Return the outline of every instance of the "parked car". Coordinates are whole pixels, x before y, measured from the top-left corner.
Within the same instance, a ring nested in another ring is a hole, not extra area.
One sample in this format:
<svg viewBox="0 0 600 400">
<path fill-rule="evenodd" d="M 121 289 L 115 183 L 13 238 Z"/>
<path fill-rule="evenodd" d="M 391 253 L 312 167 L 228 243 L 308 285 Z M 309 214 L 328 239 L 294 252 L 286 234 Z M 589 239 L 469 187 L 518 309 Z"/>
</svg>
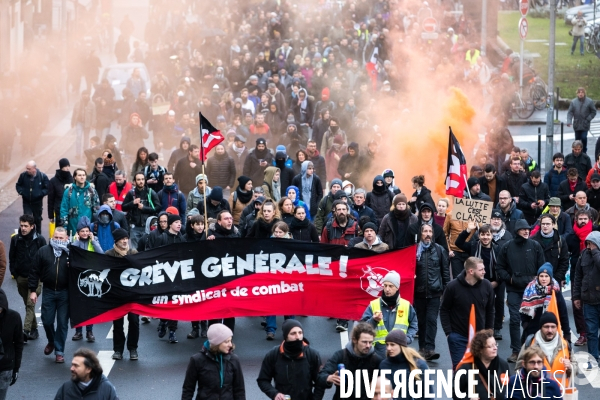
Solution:
<svg viewBox="0 0 600 400">
<path fill-rule="evenodd" d="M 573 18 L 577 15 L 578 11 L 582 11 L 583 16 L 586 21 L 593 20 L 594 16 L 594 8 L 592 4 L 586 5 L 578 6 L 570 8 L 565 12 L 564 17 L 565 24 L 570 25 Z M 596 7 L 596 18 L 600 17 L 600 3 Z"/>
<path fill-rule="evenodd" d="M 102 74 L 101 79 L 107 79 L 115 92 L 115 101 L 122 101 L 123 97 L 122 93 L 135 68 L 139 69 L 141 78 L 145 81 L 146 86 L 147 98 L 151 98 L 151 80 L 147 69 L 145 63 L 122 63 L 118 64 L 114 64 L 106 67 Z"/>
</svg>

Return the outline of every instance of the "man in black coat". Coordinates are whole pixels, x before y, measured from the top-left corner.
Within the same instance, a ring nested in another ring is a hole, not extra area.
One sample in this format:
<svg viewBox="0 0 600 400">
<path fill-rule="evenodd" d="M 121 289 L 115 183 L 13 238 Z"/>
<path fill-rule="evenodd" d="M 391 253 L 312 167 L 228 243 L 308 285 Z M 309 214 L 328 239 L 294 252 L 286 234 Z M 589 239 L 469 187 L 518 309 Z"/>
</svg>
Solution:
<svg viewBox="0 0 600 400">
<path fill-rule="evenodd" d="M 318 380 L 318 384 L 323 387 L 330 388 L 335 384 L 335 392 L 333 399 L 337 400 L 340 399 L 340 377 L 338 367 L 339 364 L 344 364 L 344 369 L 350 372 L 354 376 L 356 371 L 368 371 L 369 376 L 372 376 L 373 371 L 377 369 L 382 359 L 375 351 L 373 343 L 375 336 L 375 330 L 371 325 L 365 322 L 361 322 L 354 326 L 351 333 L 351 339 L 344 348 L 336 351 L 329 359 L 319 374 Z M 368 400 L 369 398 L 366 393 L 364 382 L 361 385 L 361 395 L 360 399 Z"/>
<path fill-rule="evenodd" d="M 478 228 L 478 234 L 468 242 L 466 241 L 469 235 L 476 227 L 475 223 L 471 221 L 468 224 L 467 229 L 462 231 L 457 238 L 455 245 L 473 257 L 482 258 L 486 272 L 485 277 L 491 284 L 494 290 L 495 298 L 494 306 L 495 310 L 494 325 L 494 337 L 497 341 L 502 339 L 502 333 L 501 333 L 504 314 L 505 284 L 499 280 L 496 271 L 496 255 L 498 251 L 499 245 L 493 240 L 494 236 L 491 225 L 483 225 Z"/>
<path fill-rule="evenodd" d="M 498 175 L 495 166 L 492 164 L 486 164 L 484 168 L 484 176 L 479 178 L 481 192 L 489 196 L 493 199 L 494 204 L 497 204 L 499 200 L 499 193 L 504 190 L 507 190 L 507 185 L 505 180 L 503 176 Z"/>
<path fill-rule="evenodd" d="M 25 319 L 23 328 L 23 332 L 26 340 L 34 340 L 39 337 L 37 320 L 35 314 L 35 304 L 29 299 L 29 273 L 36 260 L 36 256 L 38 251 L 47 244 L 45 238 L 35 230 L 34 219 L 31 215 L 25 214 L 19 218 L 19 232 L 11 237 L 9 256 L 9 266 L 10 272 L 16 281 L 18 292 L 23 300 L 25 308 Z M 34 291 L 39 295 L 42 288 L 40 283 Z"/>
<path fill-rule="evenodd" d="M 47 176 L 37 168 L 35 161 L 29 161 L 26 165 L 26 171 L 21 173 L 16 184 L 16 191 L 22 197 L 23 205 L 23 213 L 33 215 L 35 220 L 35 224 L 38 232 L 42 232 L 41 221 L 42 223 L 43 198 L 48 195 L 49 181 Z"/>
<path fill-rule="evenodd" d="M 448 247 L 447 240 L 442 227 L 436 223 L 433 217 L 433 207 L 427 203 L 425 203 L 420 206 L 419 210 L 418 221 L 415 223 L 410 225 L 407 232 L 405 245 L 408 246 L 418 243 L 421 239 L 420 232 L 421 225 L 428 224 L 433 227 L 433 242 L 441 245 L 448 253 Z"/>
<path fill-rule="evenodd" d="M 575 205 L 575 199 L 577 192 L 582 191 L 587 191 L 587 186 L 583 178 L 579 177 L 578 172 L 576 168 L 570 168 L 567 172 L 567 179 L 563 181 L 559 184 L 558 192 L 557 196 L 560 198 L 562 207 L 563 210 L 567 210 Z"/>
<path fill-rule="evenodd" d="M 471 307 L 475 307 L 476 326 L 480 329 L 492 329 L 494 324 L 494 293 L 491 283 L 485 279 L 485 267 L 482 259 L 470 256 L 465 263 L 465 270 L 455 279 L 448 284 L 443 296 L 440 308 L 440 319 L 443 330 L 446 335 L 454 370 L 465 353 L 469 335 L 469 322 Z"/>
<path fill-rule="evenodd" d="M 252 180 L 253 184 L 258 186 L 262 182 L 264 181 L 264 172 L 267 167 L 273 165 L 273 155 L 267 147 L 267 143 L 265 139 L 259 137 L 256 141 L 256 146 L 247 156 L 244 162 L 243 175 L 248 177 Z"/>
<path fill-rule="evenodd" d="M 523 184 L 519 192 L 518 207 L 522 210 L 526 220 L 532 226 L 542 213 L 543 210 L 550 200 L 550 195 L 548 185 L 542 182 L 539 170 L 532 171 L 528 182 Z"/>
<path fill-rule="evenodd" d="M 289 395 L 293 400 L 303 400 L 322 399 L 325 388 L 320 382 L 319 373 L 322 363 L 320 355 L 318 351 L 310 347 L 309 343 L 304 338 L 302 325 L 296 319 L 287 319 L 282 326 L 284 340 L 280 345 L 273 348 L 265 355 L 257 381 L 259 388 L 271 399 L 283 399 L 283 394 Z"/>
<path fill-rule="evenodd" d="M 557 224 L 555 218 L 550 214 L 545 214 L 540 217 L 540 230 L 531 238 L 540 244 L 544 252 L 545 261 L 553 265 L 553 278 L 557 280 L 560 284 L 564 286 L 566 273 L 569 268 L 569 251 L 567 241 L 561 237 L 558 231 L 553 227 Z"/>
<path fill-rule="evenodd" d="M 211 240 L 223 238 L 240 238 L 241 236 L 238 228 L 233 225 L 233 218 L 231 214 L 228 210 L 223 210 L 216 216 L 217 222 L 214 224 L 209 225 L 209 228 L 207 234 L 207 240 Z"/>
<path fill-rule="evenodd" d="M 315 170 L 315 174 L 321 179 L 324 184 L 327 180 L 326 167 L 326 163 L 324 157 L 320 155 L 317 149 L 317 143 L 313 140 L 308 140 L 306 150 L 308 156 L 307 160 L 313 162 Z"/>
<path fill-rule="evenodd" d="M 128 222 L 132 225 L 130 232 L 131 236 L 131 240 L 130 244 L 132 248 L 136 248 L 139 241 L 145 233 L 146 223 L 146 219 L 151 216 L 155 215 L 161 210 L 161 206 L 159 198 L 156 192 L 145 186 L 145 177 L 142 171 L 135 174 L 135 185 L 133 189 L 129 191 L 125 197 L 122 207 L 123 211 L 127 213 Z"/>
<path fill-rule="evenodd" d="M 48 189 L 48 218 L 51 223 L 55 222 L 55 218 L 60 219 L 60 209 L 63 195 L 65 190 L 65 186 L 74 182 L 72 174 L 70 172 L 70 164 L 68 159 L 62 158 L 59 162 L 59 169 L 57 169 L 54 177 L 50 179 Z"/>
<path fill-rule="evenodd" d="M 510 316 L 510 330 L 512 354 L 508 359 L 509 362 L 515 363 L 521 347 L 521 337 L 520 326 L 521 322 L 520 309 L 524 291 L 526 287 L 537 275 L 537 271 L 545 261 L 544 253 L 542 247 L 537 241 L 529 240 L 530 227 L 526 220 L 520 220 L 516 222 L 515 231 L 516 235 L 514 239 L 503 246 L 499 251 L 497 258 L 497 272 L 500 279 L 506 283 L 507 287 L 507 300 Z"/>
<path fill-rule="evenodd" d="M 3 355 L 0 361 L 0 397 L 5 398 L 9 385 L 12 386 L 17 380 L 22 358 L 24 339 L 22 328 L 22 322 L 19 313 L 9 308 L 7 297 L 4 290 L 0 289 L 0 337 L 3 348 Z"/>
<path fill-rule="evenodd" d="M 110 178 L 103 172 L 104 162 L 103 158 L 97 158 L 95 161 L 95 166 L 93 171 L 88 179 L 94 186 L 99 198 L 102 199 L 104 194 L 108 192 L 108 188 L 111 182 Z"/>
<path fill-rule="evenodd" d="M 64 351 L 66 338 L 68 330 L 69 308 L 68 278 L 69 238 L 66 229 L 62 227 L 57 227 L 49 244 L 41 248 L 37 253 L 35 261 L 30 271 L 28 284 L 30 292 L 30 299 L 35 304 L 38 300 L 36 290 L 40 282 L 43 284 L 41 316 L 48 343 L 44 350 L 44 355 L 49 355 L 55 350 L 55 363 L 64 363 Z M 56 328 L 54 324 L 56 319 Z"/>
<path fill-rule="evenodd" d="M 202 173 L 201 161 L 199 160 L 200 154 L 200 150 L 198 146 L 192 144 L 189 148 L 187 157 L 184 157 L 179 160 L 176 165 L 174 175 L 175 180 L 180 191 L 186 195 L 196 187 L 196 176 Z"/>
<path fill-rule="evenodd" d="M 518 196 L 520 191 L 523 184 L 527 182 L 527 175 L 521 171 L 521 161 L 519 157 L 512 157 L 510 165 L 510 169 L 505 172 L 504 177 L 507 185 L 507 189 L 510 193 L 511 197 L 518 203 Z"/>
<path fill-rule="evenodd" d="M 275 166 L 280 169 L 280 189 L 281 197 L 286 196 L 287 192 L 287 188 L 292 185 L 292 181 L 295 176 L 293 169 L 285 165 L 288 157 L 286 153 L 281 151 L 277 151 L 275 158 Z"/>
<path fill-rule="evenodd" d="M 207 218 L 216 218 L 221 211 L 226 211 L 231 212 L 230 206 L 228 201 L 224 199 L 223 195 L 223 191 L 221 187 L 215 186 L 207 197 L 206 204 L 207 209 L 204 208 L 204 203 L 199 203 L 197 206 L 198 211 Z"/>
</svg>

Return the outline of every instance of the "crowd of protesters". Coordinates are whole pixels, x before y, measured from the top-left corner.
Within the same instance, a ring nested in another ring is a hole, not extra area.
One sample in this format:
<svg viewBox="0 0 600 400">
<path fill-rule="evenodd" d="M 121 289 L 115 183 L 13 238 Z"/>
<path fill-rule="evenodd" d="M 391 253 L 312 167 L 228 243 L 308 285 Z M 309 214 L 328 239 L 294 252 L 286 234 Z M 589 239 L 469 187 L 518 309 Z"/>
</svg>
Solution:
<svg viewBox="0 0 600 400">
<path fill-rule="evenodd" d="M 43 327 L 48 342 L 43 352 L 63 364 L 68 330 L 68 282 L 66 269 L 71 246 L 119 258 L 176 243 L 229 238 L 271 238 L 334 244 L 380 252 L 417 245 L 414 305 L 399 297 L 400 277 L 389 273 L 384 279 L 381 297 L 369 304 L 361 321 L 352 328 L 347 320 L 336 320 L 335 331 L 351 331 L 351 341 L 322 367 L 320 354 L 305 341 L 302 325 L 291 315 L 283 324 L 284 341 L 265 356 L 258 381 L 259 388 L 271 399 L 316 399 L 340 380 L 336 362 L 342 360 L 347 368 L 425 369 L 441 356 L 435 347 L 439 315 L 455 369 L 467 348 L 469 307 L 474 304 L 479 332 L 471 345 L 477 362 L 489 369 L 506 370 L 506 362 L 497 353 L 496 340 L 502 340 L 505 299 L 509 309 L 511 353 L 507 361 L 516 363 L 516 381 L 535 370 L 528 362 L 540 357 L 554 368 L 567 367 L 568 358 L 556 364 L 549 350 L 559 321 L 546 312 L 552 292 L 557 296 L 564 339 L 571 339 L 566 304 L 560 291 L 570 276 L 578 347 L 586 344 L 592 357 L 587 369 L 598 368 L 598 299 L 589 291 L 600 279 L 586 267 L 596 265 L 600 242 L 596 234 L 600 204 L 600 159 L 597 149 L 594 166 L 586 153 L 587 141 L 575 141 L 570 155 L 554 154 L 554 168 L 541 177 L 539 166 L 526 150 L 514 147 L 508 129 L 493 127 L 475 158 L 464 196 L 495 203 L 489 226 L 456 221 L 448 211 L 450 200 L 441 197 L 436 203 L 423 175 L 412 177 L 412 189 L 397 186 L 393 165 L 380 165 L 378 155 L 386 145 L 374 111 L 387 102 L 399 102 L 406 84 L 402 68 L 409 67 L 402 54 L 423 50 L 437 73 L 455 77 L 452 82 L 485 90 L 491 78 L 490 65 L 478 51 L 474 26 L 464 15 L 455 20 L 452 4 L 404 3 L 389 1 L 354 0 L 343 3 L 315 2 L 315 6 L 287 1 L 244 2 L 226 1 L 217 9 L 191 2 L 153 1 L 142 44 L 128 45 L 137 20 L 124 19 L 113 55 L 119 60 L 144 63 L 150 75 L 146 79 L 140 69 L 134 69 L 118 102 L 110 82 L 83 68 L 71 68 L 70 88 L 79 93 L 82 75 L 87 83 L 74 107 L 72 117 L 79 169 L 63 158 L 51 180 L 30 160 L 16 185 L 24 210 L 10 243 L 9 268 L 27 310 L 23 321 L 0 300 L 1 313 L 18 325 L 10 339 L 5 329 L 1 339 L 7 352 L 1 363 L 0 395 L 18 378 L 23 342 L 39 339 L 34 307 L 41 294 Z M 236 319 L 205 321 L 198 317 L 186 338 L 206 340 L 201 351 L 190 359 L 181 398 L 224 398 L 245 399 L 244 379 L 232 341 Z M 114 322 L 114 360 L 123 360 L 126 345 L 130 360 L 138 360 L 140 315 L 131 313 Z M 226 140 L 209 153 L 204 170 L 200 158 L 199 111 L 222 133 Z M 113 395 L 100 370 L 84 371 L 76 384 L 62 389 L 82 395 L 93 381 Z M 433 43 L 420 37 L 420 24 L 431 15 L 441 21 L 441 37 Z M 159 320 L 157 336 L 177 344 L 178 321 Z M 47 218 L 54 227 L 48 242 L 42 235 L 43 198 L 48 197 Z M 275 340 L 275 316 L 263 318 L 266 340 Z M 584 140 L 585 123 L 581 108 L 570 115 Z M 88 68 L 99 69 L 94 51 L 86 57 Z M 404 38 L 401 51 L 392 49 L 391 36 Z M 303 366 L 290 378 L 286 368 L 300 361 Z M 93 357 L 82 350 L 74 355 L 94 365 Z M 93 325 L 88 325 L 84 338 L 94 343 Z M 27 125 L 13 123 L 8 129 L 27 131 Z M 78 328 L 71 339 L 83 340 L 83 330 Z M 475 303 L 463 295 L 468 292 L 480 300 Z M 129 320 L 127 338 L 124 331 L 124 317 Z M 409 346 L 417 338 L 418 351 Z M 584 90 L 578 101 L 587 101 Z"/>
</svg>

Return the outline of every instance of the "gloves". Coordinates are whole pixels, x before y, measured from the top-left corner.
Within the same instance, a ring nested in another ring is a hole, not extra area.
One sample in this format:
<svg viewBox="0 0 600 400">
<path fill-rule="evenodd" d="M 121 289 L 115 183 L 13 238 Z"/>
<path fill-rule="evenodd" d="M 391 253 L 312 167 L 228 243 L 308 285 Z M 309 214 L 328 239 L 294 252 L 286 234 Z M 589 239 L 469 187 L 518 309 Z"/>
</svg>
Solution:
<svg viewBox="0 0 600 400">
<path fill-rule="evenodd" d="M 15 384 L 18 378 L 18 370 L 14 370 L 16 371 L 13 371 L 12 378 L 9 386 L 11 386 Z"/>
</svg>

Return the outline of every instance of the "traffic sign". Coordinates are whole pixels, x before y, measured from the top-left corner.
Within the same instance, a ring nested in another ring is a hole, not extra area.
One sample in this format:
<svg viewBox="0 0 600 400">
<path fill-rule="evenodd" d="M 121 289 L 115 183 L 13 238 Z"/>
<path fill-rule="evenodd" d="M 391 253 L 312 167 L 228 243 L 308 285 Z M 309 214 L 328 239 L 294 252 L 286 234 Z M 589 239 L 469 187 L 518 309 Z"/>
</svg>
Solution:
<svg viewBox="0 0 600 400">
<path fill-rule="evenodd" d="M 529 0 L 520 0 L 519 5 L 520 11 L 522 16 L 524 17 L 527 15 L 529 8 Z"/>
<path fill-rule="evenodd" d="M 433 32 L 436 30 L 437 26 L 437 21 L 434 17 L 428 17 L 423 20 L 422 25 L 424 31 L 427 32 Z"/>
<path fill-rule="evenodd" d="M 525 40 L 526 36 L 527 38 L 528 28 L 528 22 L 526 18 L 525 17 L 521 17 L 519 21 L 519 34 L 522 40 Z"/>
</svg>

